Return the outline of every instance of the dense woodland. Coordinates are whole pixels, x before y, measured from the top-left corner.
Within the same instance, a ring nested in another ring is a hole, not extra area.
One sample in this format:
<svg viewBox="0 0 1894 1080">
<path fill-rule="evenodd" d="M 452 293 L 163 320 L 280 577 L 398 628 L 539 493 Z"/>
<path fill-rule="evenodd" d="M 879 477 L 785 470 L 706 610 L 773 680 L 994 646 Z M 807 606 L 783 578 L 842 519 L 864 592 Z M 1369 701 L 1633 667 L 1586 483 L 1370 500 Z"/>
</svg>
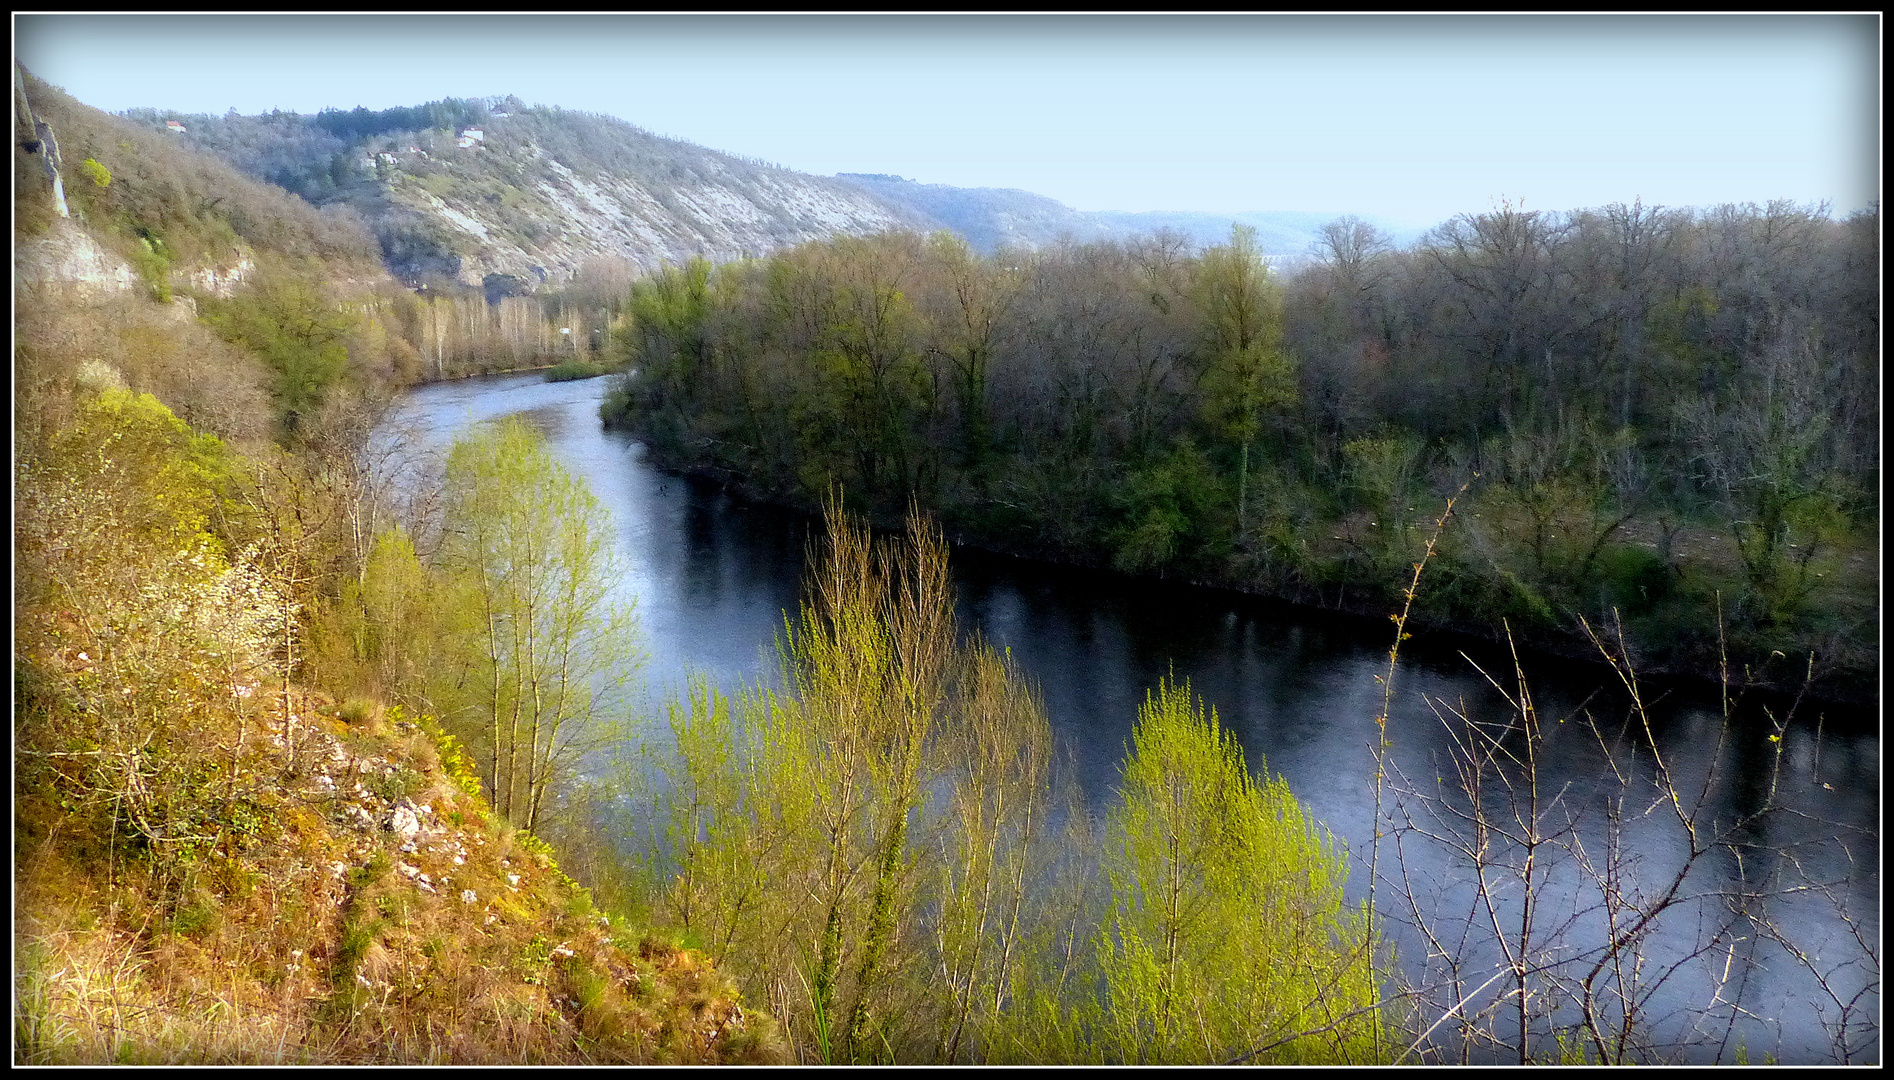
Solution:
<svg viewBox="0 0 1894 1080">
<path fill-rule="evenodd" d="M 1174 236 L 979 257 L 949 234 L 837 239 L 738 264 L 676 266 L 633 287 L 629 376 L 608 405 L 608 419 L 632 425 L 667 464 L 716 472 L 763 496 L 811 506 L 834 483 L 861 507 L 892 518 L 910 498 L 939 513 L 953 536 L 1028 554 L 1267 592 L 1321 605 L 1379 612 L 1399 597 L 1449 496 L 1466 489 L 1430 563 L 1418 606 L 1423 616 L 1550 645 L 1620 616 L 1645 661 L 1713 673 L 1720 630 L 1745 658 L 1813 653 L 1830 690 L 1862 686 L 1875 664 L 1873 537 L 1878 519 L 1878 213 L 1833 220 L 1820 209 L 1775 203 L 1695 211 L 1619 205 L 1561 215 L 1508 206 L 1451 220 L 1403 251 L 1354 218 L 1329 224 L 1317 263 L 1287 279 L 1269 269 L 1246 231 L 1198 252 Z"/>
</svg>

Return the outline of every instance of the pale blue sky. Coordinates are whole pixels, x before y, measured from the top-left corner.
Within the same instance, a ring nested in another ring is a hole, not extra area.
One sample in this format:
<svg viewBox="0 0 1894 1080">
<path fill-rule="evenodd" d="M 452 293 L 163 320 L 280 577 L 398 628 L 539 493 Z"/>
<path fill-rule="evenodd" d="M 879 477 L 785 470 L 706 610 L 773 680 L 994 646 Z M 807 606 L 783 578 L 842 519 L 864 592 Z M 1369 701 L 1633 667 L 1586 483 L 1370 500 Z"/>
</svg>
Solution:
<svg viewBox="0 0 1894 1080">
<path fill-rule="evenodd" d="M 1875 15 L 1740 17 L 1112 17 L 412 16 L 15 15 L 15 54 L 33 73 L 108 112 L 140 106 L 209 113 L 410 105 L 446 96 L 516 95 L 527 102 L 609 113 L 661 134 L 815 173 L 886 172 L 934 183 L 1026 188 L 1086 210 L 1350 211 L 1424 225 L 1507 198 L 1548 211 L 1641 199 L 1674 206 L 1769 200 L 1832 201 L 1842 213 L 1879 198 L 1879 20 Z"/>
</svg>

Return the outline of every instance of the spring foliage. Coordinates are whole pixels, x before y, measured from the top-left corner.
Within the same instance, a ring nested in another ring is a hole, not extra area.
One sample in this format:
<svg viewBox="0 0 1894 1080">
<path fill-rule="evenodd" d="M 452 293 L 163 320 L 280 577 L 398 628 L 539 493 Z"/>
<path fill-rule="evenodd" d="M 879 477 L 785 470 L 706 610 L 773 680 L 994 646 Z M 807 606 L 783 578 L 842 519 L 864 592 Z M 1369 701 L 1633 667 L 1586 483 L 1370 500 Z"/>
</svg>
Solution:
<svg viewBox="0 0 1894 1080">
<path fill-rule="evenodd" d="M 1104 864 L 1112 895 L 1110 921 L 1099 931 L 1098 960 L 1109 1003 L 1103 1035 L 1113 1059 L 1144 1063 L 1201 1061 L 1209 1048 L 1257 1048 L 1287 1039 L 1274 1055 L 1282 1060 L 1372 1061 L 1372 1014 L 1344 1017 L 1374 1004 L 1377 995 L 1365 914 L 1344 903 L 1345 860 L 1326 830 L 1307 817 L 1281 777 L 1253 776 L 1234 737 L 1183 687 L 1163 682 L 1141 709 L 1117 804 L 1109 811 Z M 1289 1037 L 1339 1022 L 1342 1026 L 1318 1035 Z"/>
<path fill-rule="evenodd" d="M 448 625 L 442 642 L 448 658 L 436 697 L 449 726 L 480 755 L 495 809 L 530 830 L 547 806 L 547 795 L 618 716 L 619 692 L 638 664 L 631 607 L 614 602 L 611 592 L 621 574 L 612 550 L 609 514 L 581 480 L 556 460 L 535 431 L 511 418 L 457 441 L 447 464 L 446 525 L 434 567 Z M 380 566 L 395 577 L 414 577 L 411 558 L 396 545 L 384 553 Z"/>
<path fill-rule="evenodd" d="M 730 700 L 701 684 L 671 712 L 677 755 L 665 763 L 655 796 L 657 830 L 644 847 L 663 918 L 680 926 L 782 1018 L 807 1062 L 1219 1062 L 1277 1043 L 1258 1060 L 1373 1060 L 1370 1019 L 1343 1015 L 1373 1004 L 1378 990 L 1365 920 L 1342 902 L 1343 856 L 1278 780 L 1253 780 L 1233 739 L 1191 706 L 1187 690 L 1165 686 L 1142 715 L 1120 800 L 1108 811 L 1101 882 L 1087 853 L 1098 850 L 1091 817 L 1053 782 L 1050 733 L 1042 707 L 1000 653 L 954 633 L 940 532 L 916 518 L 904 539 L 878 544 L 832 509 L 827 556 L 783 648 L 785 688 Z"/>
</svg>

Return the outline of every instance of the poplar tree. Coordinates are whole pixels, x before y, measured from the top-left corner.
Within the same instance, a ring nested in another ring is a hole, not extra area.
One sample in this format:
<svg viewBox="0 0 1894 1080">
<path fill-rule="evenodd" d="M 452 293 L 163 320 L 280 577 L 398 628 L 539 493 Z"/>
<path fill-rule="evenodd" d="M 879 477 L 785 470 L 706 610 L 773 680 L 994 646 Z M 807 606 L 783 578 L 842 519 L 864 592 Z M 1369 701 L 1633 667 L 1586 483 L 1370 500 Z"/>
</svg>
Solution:
<svg viewBox="0 0 1894 1080">
<path fill-rule="evenodd" d="M 622 717 L 620 690 L 641 659 L 634 643 L 633 605 L 617 603 L 610 590 L 623 573 L 611 546 L 610 514 L 579 478 L 557 461 L 537 434 L 521 420 L 509 418 L 457 441 L 450 454 L 446 474 L 446 525 L 436 562 L 446 581 L 441 600 L 453 625 L 451 684 L 438 696 L 461 737 L 481 755 L 493 807 L 523 829 L 534 829 L 546 809 L 548 792 Z"/>
</svg>

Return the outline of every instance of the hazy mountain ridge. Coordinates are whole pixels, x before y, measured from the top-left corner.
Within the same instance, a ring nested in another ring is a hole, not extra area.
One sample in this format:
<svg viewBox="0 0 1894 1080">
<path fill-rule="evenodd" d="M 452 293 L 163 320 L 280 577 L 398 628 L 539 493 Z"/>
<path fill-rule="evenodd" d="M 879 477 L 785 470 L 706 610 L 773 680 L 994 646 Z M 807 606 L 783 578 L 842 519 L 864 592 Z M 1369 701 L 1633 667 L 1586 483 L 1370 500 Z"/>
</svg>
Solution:
<svg viewBox="0 0 1894 1080">
<path fill-rule="evenodd" d="M 1227 242 L 1233 224 L 1255 227 L 1259 246 L 1278 265 L 1305 259 L 1319 239 L 1321 227 L 1338 215 L 1296 211 L 1250 212 L 1233 214 L 1181 211 L 1118 212 L 1077 210 L 1048 197 L 1014 188 L 966 188 L 924 183 L 889 174 L 842 173 L 837 177 L 892 203 L 923 213 L 966 238 L 976 249 L 988 254 L 1004 246 L 1041 247 L 1067 240 L 1082 242 L 1123 239 L 1165 231 L 1180 233 L 1196 246 Z M 1418 239 L 1421 231 L 1376 219 L 1370 220 L 1401 245 Z"/>
</svg>

